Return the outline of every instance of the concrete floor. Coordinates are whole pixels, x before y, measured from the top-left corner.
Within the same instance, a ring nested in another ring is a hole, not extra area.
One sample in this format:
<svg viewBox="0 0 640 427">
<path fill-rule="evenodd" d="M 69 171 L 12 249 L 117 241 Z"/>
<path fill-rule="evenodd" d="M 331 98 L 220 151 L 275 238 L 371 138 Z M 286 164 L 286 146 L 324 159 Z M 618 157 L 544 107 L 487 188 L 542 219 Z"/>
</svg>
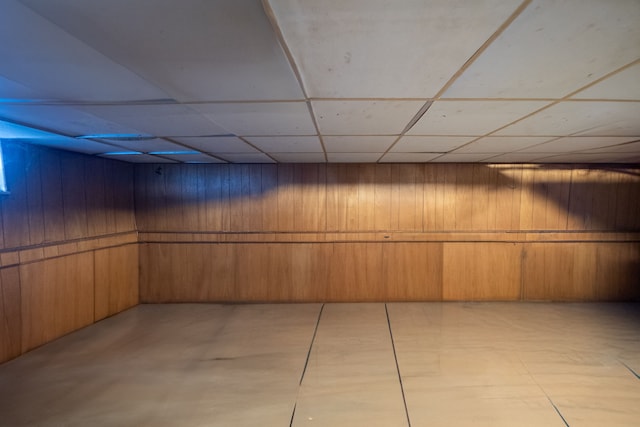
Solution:
<svg viewBox="0 0 640 427">
<path fill-rule="evenodd" d="M 386 304 L 194 305 L 142 305 L 72 334 L 0 366 L 0 426 L 6 426 L 349 426 L 574 426 L 638 426 L 640 415 L 640 304 L 459 303 L 392 303 Z"/>
</svg>

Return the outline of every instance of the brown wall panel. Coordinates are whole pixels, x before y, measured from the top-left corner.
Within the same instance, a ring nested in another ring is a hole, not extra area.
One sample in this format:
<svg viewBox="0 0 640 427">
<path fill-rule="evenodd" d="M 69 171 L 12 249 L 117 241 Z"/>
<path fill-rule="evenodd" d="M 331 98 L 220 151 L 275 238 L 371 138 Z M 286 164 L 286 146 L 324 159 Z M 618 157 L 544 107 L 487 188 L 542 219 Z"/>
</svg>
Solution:
<svg viewBox="0 0 640 427">
<path fill-rule="evenodd" d="M 138 304 L 139 297 L 138 250 L 138 244 L 104 249 L 94 251 L 95 273 L 95 296 L 94 300 L 95 310 L 95 321 L 102 319 L 127 309 Z"/>
<path fill-rule="evenodd" d="M 0 363 L 17 356 L 22 353 L 22 345 L 21 326 L 22 322 L 21 309 L 21 301 L 19 277 L 19 272 L 17 266 L 0 270 Z"/>
<path fill-rule="evenodd" d="M 0 362 L 94 321 L 94 285 L 104 292 L 105 283 L 95 284 L 93 251 L 126 243 L 136 243 L 131 247 L 134 252 L 138 242 L 135 234 L 135 216 L 133 200 L 133 165 L 79 154 L 58 151 L 25 144 L 2 142 L 9 194 L 0 195 L 1 229 L 0 276 L 2 287 L 0 313 Z M 138 301 L 133 294 L 124 295 L 119 287 L 130 285 L 138 280 L 138 268 L 136 258 L 131 255 L 111 262 L 108 275 L 127 279 L 124 283 L 109 282 L 109 300 L 106 309 L 109 314 Z M 97 308 L 104 311 L 101 299 Z M 100 253 L 97 261 L 104 261 Z"/>
<path fill-rule="evenodd" d="M 634 291 L 626 277 L 611 261 L 606 249 L 595 250 L 600 240 L 615 241 L 621 231 L 639 231 L 634 197 L 640 196 L 640 175 L 636 169 L 603 169 L 566 165 L 399 164 L 313 164 L 293 165 L 163 165 L 163 174 L 148 165 L 136 166 L 136 198 L 139 230 L 152 232 L 157 239 L 173 239 L 185 243 L 210 240 L 227 244 L 184 246 L 180 258 L 184 266 L 198 265 L 190 272 L 163 256 L 164 248 L 141 267 L 142 277 L 155 277 L 153 283 L 162 283 L 164 300 L 172 301 L 169 277 L 193 277 L 192 289 L 175 290 L 177 300 L 321 300 L 332 301 L 427 299 L 569 299 L 630 298 Z M 219 251 L 227 261 L 214 270 L 200 257 L 207 251 Z M 594 274 L 617 277 L 610 286 L 594 283 Z M 150 287 L 143 294 L 154 295 L 152 282 L 144 280 L 142 286 Z M 555 242 L 530 246 L 531 242 L 551 239 Z M 219 286 L 211 286 L 210 274 L 215 274 Z M 594 243 L 576 249 L 577 241 Z M 146 251 L 155 251 L 152 238 Z M 280 244 L 286 242 L 300 242 L 292 246 Z"/>
<path fill-rule="evenodd" d="M 94 280 L 93 257 L 92 253 L 84 253 L 27 264 L 20 265 L 22 321 L 22 351 L 27 351 L 79 328 L 93 323 L 94 297 L 93 278 Z"/>
<path fill-rule="evenodd" d="M 470 242 L 466 243 L 443 243 L 443 300 L 520 300 L 521 280 L 521 244 L 511 243 L 491 243 Z"/>
</svg>

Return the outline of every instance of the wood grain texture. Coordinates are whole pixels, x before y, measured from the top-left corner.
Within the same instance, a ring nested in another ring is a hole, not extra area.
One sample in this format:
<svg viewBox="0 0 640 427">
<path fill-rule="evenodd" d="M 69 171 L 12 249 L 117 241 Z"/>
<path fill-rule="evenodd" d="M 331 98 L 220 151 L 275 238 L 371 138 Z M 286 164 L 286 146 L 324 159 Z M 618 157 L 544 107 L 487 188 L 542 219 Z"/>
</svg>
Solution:
<svg viewBox="0 0 640 427">
<path fill-rule="evenodd" d="M 138 255 L 138 244 L 124 246 L 94 251 L 95 273 L 94 285 L 95 289 L 94 304 L 95 308 L 94 315 L 94 322 L 137 305 L 139 300 L 138 269 L 139 260 Z"/>
<path fill-rule="evenodd" d="M 11 359 L 21 354 L 22 348 L 22 344 L 21 327 L 22 323 L 21 308 L 21 300 L 19 279 L 19 271 L 18 267 L 0 269 L 0 363 Z"/>
<path fill-rule="evenodd" d="M 94 270 L 93 255 L 89 253 L 84 253 L 28 264 L 20 265 L 21 302 L 22 314 L 22 351 L 27 351 L 59 337 L 74 330 L 91 324 L 94 320 Z"/>
<path fill-rule="evenodd" d="M 634 196 L 639 196 L 640 180 L 638 170 L 586 168 L 574 165 L 388 164 L 295 165 L 163 165 L 161 175 L 151 165 L 136 166 L 136 204 L 138 224 L 148 242 L 141 266 L 142 295 L 154 301 L 212 300 L 257 301 L 355 301 L 464 299 L 623 299 L 634 294 L 624 273 L 633 269 L 619 269 L 606 249 L 573 248 L 583 241 L 598 247 L 596 242 L 637 241 L 623 233 L 640 229 Z M 615 276 L 610 288 L 593 283 L 592 273 L 604 280 Z M 555 256 L 551 245 L 559 245 L 558 261 L 550 260 Z M 564 286 L 562 281 L 571 267 L 571 280 Z M 626 252 L 622 255 L 632 264 L 633 252 Z M 528 250 L 536 240 L 543 249 Z"/>
<path fill-rule="evenodd" d="M 521 244 L 511 243 L 443 243 L 443 265 L 442 269 L 443 279 L 443 299 L 449 301 L 472 300 L 520 300 L 521 278 Z"/>
</svg>

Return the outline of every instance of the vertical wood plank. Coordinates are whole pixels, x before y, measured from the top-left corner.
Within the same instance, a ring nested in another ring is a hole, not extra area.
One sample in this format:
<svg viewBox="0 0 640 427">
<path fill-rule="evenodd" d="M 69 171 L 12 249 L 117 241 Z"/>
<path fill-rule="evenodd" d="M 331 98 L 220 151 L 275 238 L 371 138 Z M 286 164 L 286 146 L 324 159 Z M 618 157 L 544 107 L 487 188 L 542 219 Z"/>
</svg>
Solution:
<svg viewBox="0 0 640 427">
<path fill-rule="evenodd" d="M 520 300 L 521 278 L 521 244 L 507 243 L 448 243 L 443 243 L 443 299 L 448 301 L 473 300 Z"/>
<path fill-rule="evenodd" d="M 28 216 L 29 240 L 29 245 L 37 245 L 44 243 L 44 217 L 45 213 L 42 196 L 42 185 L 41 168 L 39 150 L 27 150 L 25 167 L 26 181 L 27 211 Z"/>
<path fill-rule="evenodd" d="M 382 164 L 375 168 L 374 186 L 373 190 L 374 194 L 374 230 L 386 230 L 397 229 L 397 223 L 392 221 L 392 209 L 393 203 L 392 194 L 394 194 L 394 200 L 397 189 L 397 183 L 393 183 L 392 178 L 392 165 Z"/>
<path fill-rule="evenodd" d="M 5 164 L 5 177 L 7 186 L 9 190 L 9 194 L 2 195 L 1 202 L 4 232 L 4 241 L 5 247 L 10 248 L 25 246 L 29 244 L 30 237 L 28 215 L 27 190 L 25 170 L 26 154 L 27 149 L 23 144 L 9 143 L 3 144 L 3 152 Z"/>
<path fill-rule="evenodd" d="M 94 252 L 95 272 L 94 284 L 95 288 L 94 307 L 94 322 L 125 310 L 138 304 L 139 296 L 138 269 L 138 244 L 99 250 Z"/>
<path fill-rule="evenodd" d="M 22 324 L 22 351 L 27 351 L 72 331 L 91 324 L 94 317 L 94 266 L 92 253 L 82 253 L 38 262 L 20 265 Z"/>
<path fill-rule="evenodd" d="M 0 269 L 0 363 L 4 362 L 20 355 L 22 350 L 21 336 L 22 332 L 21 327 L 22 320 L 21 309 L 20 282 L 18 266 L 9 268 Z"/>
<path fill-rule="evenodd" d="M 65 228 L 65 239 L 76 239 L 84 237 L 88 234 L 88 230 L 86 200 L 84 193 L 84 162 L 75 154 L 66 153 L 61 155 L 61 161 L 63 185 L 63 197 Z"/>
<path fill-rule="evenodd" d="M 105 197 L 105 164 L 106 160 L 97 158 L 88 157 L 85 161 L 86 162 L 84 183 L 85 181 L 85 195 L 87 208 L 88 232 L 88 236 L 99 236 L 107 233 Z M 143 217 L 142 223 L 146 222 L 145 209 L 137 213 Z M 147 202 L 141 197 L 146 197 L 146 192 L 140 194 L 141 202 Z"/>
</svg>

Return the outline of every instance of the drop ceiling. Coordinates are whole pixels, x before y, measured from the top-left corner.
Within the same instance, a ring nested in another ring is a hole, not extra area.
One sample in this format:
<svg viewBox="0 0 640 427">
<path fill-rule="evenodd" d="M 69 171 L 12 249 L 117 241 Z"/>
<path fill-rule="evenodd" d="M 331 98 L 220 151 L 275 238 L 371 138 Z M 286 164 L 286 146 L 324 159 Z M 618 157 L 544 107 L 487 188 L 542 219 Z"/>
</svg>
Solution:
<svg viewBox="0 0 640 427">
<path fill-rule="evenodd" d="M 131 162 L 241 163 L 336 162 L 441 162 L 640 163 L 640 1 L 636 0 L 227 0 L 3 0 L 0 18 L 0 137 Z"/>
</svg>

